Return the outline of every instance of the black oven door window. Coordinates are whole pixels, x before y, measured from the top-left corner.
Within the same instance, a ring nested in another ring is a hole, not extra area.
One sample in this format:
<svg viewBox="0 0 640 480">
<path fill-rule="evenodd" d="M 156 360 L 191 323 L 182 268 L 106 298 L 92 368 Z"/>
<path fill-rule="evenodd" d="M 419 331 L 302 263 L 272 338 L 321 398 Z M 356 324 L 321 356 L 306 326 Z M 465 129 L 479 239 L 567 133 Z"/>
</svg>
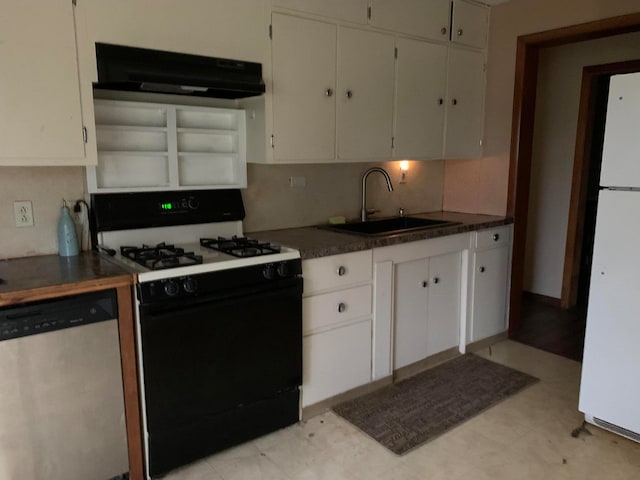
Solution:
<svg viewBox="0 0 640 480">
<path fill-rule="evenodd" d="M 274 398 L 301 385 L 302 375 L 302 279 L 292 278 L 275 285 L 248 288 L 229 294 L 181 300 L 170 304 L 141 306 L 141 333 L 147 427 L 149 432 L 186 427 L 222 413 Z"/>
</svg>

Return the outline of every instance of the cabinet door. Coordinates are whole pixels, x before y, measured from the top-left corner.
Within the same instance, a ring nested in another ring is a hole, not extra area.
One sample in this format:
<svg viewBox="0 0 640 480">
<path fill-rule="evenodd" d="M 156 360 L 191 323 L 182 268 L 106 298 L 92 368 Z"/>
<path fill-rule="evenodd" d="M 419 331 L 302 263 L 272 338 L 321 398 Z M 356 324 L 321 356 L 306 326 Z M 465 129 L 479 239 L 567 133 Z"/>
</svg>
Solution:
<svg viewBox="0 0 640 480">
<path fill-rule="evenodd" d="M 398 39 L 398 48 L 395 113 L 395 144 L 393 157 L 397 159 L 432 158 L 441 158 L 443 151 L 443 141 L 445 110 L 444 102 L 446 86 L 446 66 L 447 50 L 446 46 L 405 39 Z"/>
<path fill-rule="evenodd" d="M 278 160 L 319 160 L 335 158 L 335 105 L 336 57 L 336 26 L 327 23 L 296 18 L 284 15 L 274 14 L 272 19 L 273 31 L 272 50 L 273 74 L 273 114 L 274 158 Z"/>
<path fill-rule="evenodd" d="M 397 264 L 395 271 L 395 294 L 394 298 L 395 312 L 394 319 L 395 323 L 394 344 L 394 370 L 424 359 L 427 355 L 428 333 L 427 318 L 429 293 L 428 286 L 428 260 L 423 259 L 404 263 Z"/>
<path fill-rule="evenodd" d="M 449 31 L 451 4 L 450 0 L 371 0 L 371 16 L 369 21 L 370 25 L 396 32 L 419 36 L 431 39 L 444 41 L 448 39 Z"/>
<path fill-rule="evenodd" d="M 451 37 L 453 43 L 479 48 L 485 48 L 487 41 L 488 22 L 489 14 L 489 8 L 481 5 L 467 2 L 463 0 L 454 0 Z"/>
<path fill-rule="evenodd" d="M 460 342 L 460 287 L 461 253 L 453 253 L 429 258 L 429 294 L 427 316 L 427 355 L 432 355 L 447 349 L 458 346 Z"/>
<path fill-rule="evenodd" d="M 638 187 L 640 183 L 640 135 L 638 135 L 638 125 L 640 125 L 640 73 L 632 73 L 611 76 L 609 91 L 602 158 L 602 169 L 600 177 L 600 185 L 607 186 L 630 187 Z"/>
<path fill-rule="evenodd" d="M 66 0 L 50 0 L 46 1 L 25 0 L 16 2 L 3 1 L 0 5 L 0 121 L 0 165 L 32 165 L 81 164 L 85 154 L 82 131 L 82 119 L 72 1 Z"/>
<path fill-rule="evenodd" d="M 444 157 L 463 158 L 481 157 L 482 152 L 481 143 L 483 127 L 483 115 L 485 75 L 484 70 L 484 54 L 480 52 L 449 48 L 447 88 L 447 107 Z"/>
<path fill-rule="evenodd" d="M 273 0 L 273 5 L 276 6 L 313 14 L 329 17 L 356 23 L 366 23 L 368 0 L 324 0 L 320 1 L 314 0 Z"/>
<path fill-rule="evenodd" d="M 393 37 L 379 33 L 348 28 L 338 28 L 338 84 L 337 93 L 338 157 L 342 159 L 391 159 L 391 150 L 395 59 L 394 54 L 395 43 Z"/>
<path fill-rule="evenodd" d="M 508 246 L 475 252 L 475 262 L 472 313 L 471 341 L 476 341 L 503 332 L 506 328 L 506 304 L 508 269 Z"/>
<path fill-rule="evenodd" d="M 371 381 L 371 321 L 367 320 L 355 324 L 304 337 L 303 342 L 303 367 L 302 406 L 308 406 Z"/>
</svg>

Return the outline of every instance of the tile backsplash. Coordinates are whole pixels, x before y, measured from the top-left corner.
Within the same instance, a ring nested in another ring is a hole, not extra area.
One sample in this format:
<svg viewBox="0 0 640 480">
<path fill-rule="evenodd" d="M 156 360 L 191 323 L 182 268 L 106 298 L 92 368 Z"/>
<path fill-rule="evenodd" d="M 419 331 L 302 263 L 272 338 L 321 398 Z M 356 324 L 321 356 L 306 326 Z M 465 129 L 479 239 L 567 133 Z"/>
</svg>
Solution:
<svg viewBox="0 0 640 480">
<path fill-rule="evenodd" d="M 388 192 L 382 175 L 372 174 L 367 181 L 368 207 L 380 210 L 379 216 L 395 215 L 401 206 L 407 213 L 442 210 L 444 161 L 417 162 L 411 161 L 405 184 L 400 182 L 399 162 L 307 165 L 248 165 L 248 187 L 243 193 L 247 215 L 244 224 L 245 232 L 312 225 L 327 222 L 328 217 L 341 215 L 350 219 L 359 217 L 361 194 L 361 175 L 370 166 L 380 166 L 389 172 L 394 186 L 394 192 Z M 56 253 L 58 249 L 56 230 L 62 199 L 72 202 L 85 196 L 85 173 L 83 167 L 0 167 L 0 259 Z M 34 215 L 34 227 L 17 228 L 14 223 L 13 204 L 17 200 L 32 200 Z M 305 178 L 306 187 L 290 187 L 289 178 L 293 176 Z"/>
</svg>

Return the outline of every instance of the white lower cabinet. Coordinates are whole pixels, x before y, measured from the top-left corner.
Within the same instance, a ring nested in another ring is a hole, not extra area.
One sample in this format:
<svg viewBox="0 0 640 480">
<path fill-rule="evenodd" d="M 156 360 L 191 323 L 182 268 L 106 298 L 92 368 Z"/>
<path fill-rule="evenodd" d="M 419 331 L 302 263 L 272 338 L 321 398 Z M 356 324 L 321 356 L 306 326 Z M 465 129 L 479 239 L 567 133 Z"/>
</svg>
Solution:
<svg viewBox="0 0 640 480">
<path fill-rule="evenodd" d="M 395 266 L 394 365 L 395 369 L 414 363 L 434 354 L 459 345 L 460 318 L 461 266 L 461 253 L 457 252 L 399 264 Z"/>
<path fill-rule="evenodd" d="M 372 375 L 373 380 L 385 378 L 398 369 L 420 361 L 430 356 L 455 347 L 464 352 L 464 331 L 467 321 L 468 262 L 471 245 L 471 234 L 464 233 L 379 248 L 373 250 L 374 270 L 373 354 Z"/>
<path fill-rule="evenodd" d="M 469 325 L 467 339 L 468 343 L 484 339 L 503 332 L 507 329 L 507 318 L 506 313 L 509 273 L 510 259 L 510 240 L 511 226 L 504 227 L 476 232 L 475 250 L 472 259 L 472 277 L 469 314 Z"/>
<path fill-rule="evenodd" d="M 371 381 L 371 320 L 367 319 L 358 323 L 303 337 L 303 407 L 313 404 Z"/>
<path fill-rule="evenodd" d="M 367 383 L 371 382 L 372 336 L 372 287 L 371 283 L 372 252 L 369 250 L 303 261 L 304 292 L 303 301 L 303 372 L 302 407 L 308 406 Z"/>
</svg>

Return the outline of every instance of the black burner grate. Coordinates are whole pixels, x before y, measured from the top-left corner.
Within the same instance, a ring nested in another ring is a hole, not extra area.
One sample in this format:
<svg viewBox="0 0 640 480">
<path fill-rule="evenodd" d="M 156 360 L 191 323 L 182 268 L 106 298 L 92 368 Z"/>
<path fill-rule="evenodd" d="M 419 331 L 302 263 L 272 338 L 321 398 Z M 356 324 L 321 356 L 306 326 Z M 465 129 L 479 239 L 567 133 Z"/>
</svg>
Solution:
<svg viewBox="0 0 640 480">
<path fill-rule="evenodd" d="M 203 263 L 203 257 L 192 252 L 185 252 L 184 249 L 163 242 L 153 246 L 144 245 L 141 247 L 122 246 L 120 250 L 122 255 L 151 270 L 159 270 L 178 267 L 201 264 Z"/>
<path fill-rule="evenodd" d="M 242 237 L 234 236 L 230 238 L 221 237 L 213 238 L 201 238 L 200 243 L 202 246 L 237 257 L 252 257 L 280 253 L 281 249 L 280 245 Z"/>
</svg>

